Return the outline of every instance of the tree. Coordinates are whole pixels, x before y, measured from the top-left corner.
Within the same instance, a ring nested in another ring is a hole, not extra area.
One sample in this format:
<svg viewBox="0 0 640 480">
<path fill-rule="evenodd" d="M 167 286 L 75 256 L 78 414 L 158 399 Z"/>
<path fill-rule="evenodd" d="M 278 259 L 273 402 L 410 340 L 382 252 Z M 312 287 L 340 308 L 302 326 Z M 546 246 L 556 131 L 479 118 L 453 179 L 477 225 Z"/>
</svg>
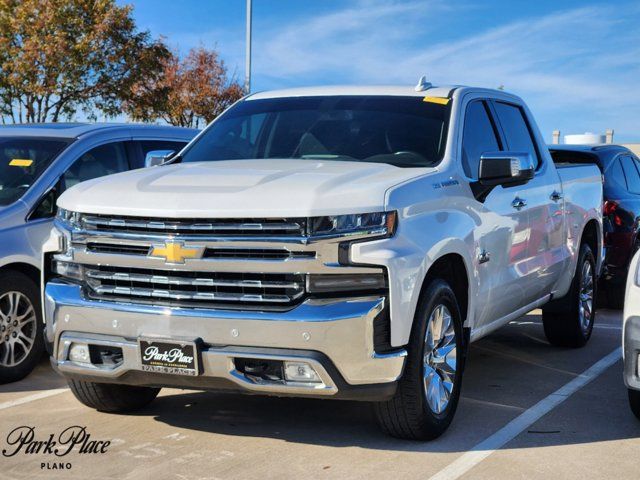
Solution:
<svg viewBox="0 0 640 480">
<path fill-rule="evenodd" d="M 124 92 L 130 92 L 133 85 L 159 76 L 170 53 L 161 40 L 152 40 L 148 31 L 137 31 L 130 6 L 117 6 L 114 0 L 0 0 L 0 114 L 3 122 L 32 122 L 57 121 L 71 117 L 80 109 L 91 118 L 96 118 L 96 109 L 110 116 L 119 115 L 122 102 L 127 100 Z"/>
<path fill-rule="evenodd" d="M 124 105 L 124 110 L 131 118 L 141 121 L 153 121 L 161 119 L 173 125 L 197 128 L 212 121 L 234 102 L 242 97 L 243 89 L 233 78 L 229 78 L 226 66 L 217 51 L 200 47 L 191 50 L 182 61 L 174 54 L 164 60 L 164 74 L 158 79 L 146 79 L 133 86 L 132 91 Z"/>
</svg>

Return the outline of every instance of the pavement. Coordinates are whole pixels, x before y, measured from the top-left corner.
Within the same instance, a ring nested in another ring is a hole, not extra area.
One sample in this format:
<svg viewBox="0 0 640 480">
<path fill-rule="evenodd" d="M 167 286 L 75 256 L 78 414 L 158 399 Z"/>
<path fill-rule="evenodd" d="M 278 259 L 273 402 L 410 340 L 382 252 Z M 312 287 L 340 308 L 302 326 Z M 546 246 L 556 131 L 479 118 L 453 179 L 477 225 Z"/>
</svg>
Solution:
<svg viewBox="0 0 640 480">
<path fill-rule="evenodd" d="M 463 382 L 462 398 L 451 428 L 440 438 L 431 442 L 402 441 L 385 436 L 377 428 L 370 406 L 365 403 L 233 395 L 165 389 L 151 406 L 135 414 L 121 415 L 99 413 L 80 405 L 45 360 L 31 376 L 21 382 L 0 386 L 0 450 L 10 451 L 5 437 L 18 426 L 34 426 L 34 439 L 44 441 L 71 426 L 84 426 L 92 441 L 111 441 L 105 453 L 78 453 L 77 449 L 62 458 L 50 453 L 18 453 L 10 458 L 0 454 L 0 479 L 99 479 L 103 478 L 146 479 L 297 479 L 340 478 L 373 480 L 378 478 L 469 479 L 557 478 L 582 480 L 589 478 L 637 479 L 640 447 L 640 423 L 629 410 L 620 357 L 621 311 L 599 310 L 593 335 L 587 346 L 576 350 L 550 347 L 545 339 L 537 310 L 472 345 Z M 86 443 L 88 451 L 97 444 Z"/>
</svg>

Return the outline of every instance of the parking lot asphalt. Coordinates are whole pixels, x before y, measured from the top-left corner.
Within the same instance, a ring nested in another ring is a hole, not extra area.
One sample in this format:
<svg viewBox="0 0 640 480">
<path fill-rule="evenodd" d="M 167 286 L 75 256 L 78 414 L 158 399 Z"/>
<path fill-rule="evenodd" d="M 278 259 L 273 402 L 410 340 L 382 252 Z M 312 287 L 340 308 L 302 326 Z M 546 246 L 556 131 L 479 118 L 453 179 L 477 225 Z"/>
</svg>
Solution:
<svg viewBox="0 0 640 480">
<path fill-rule="evenodd" d="M 545 341 L 538 310 L 510 324 L 472 345 L 463 383 L 462 400 L 450 429 L 438 440 L 426 443 L 396 440 L 379 432 L 369 406 L 365 403 L 233 395 L 165 389 L 151 406 L 133 415 L 115 415 L 95 412 L 79 404 L 67 389 L 64 380 L 53 373 L 45 360 L 28 379 L 0 387 L 0 450 L 7 448 L 6 435 L 15 428 L 23 425 L 35 427 L 35 439 L 43 440 L 73 425 L 85 426 L 92 440 L 111 440 L 107 453 L 93 454 L 72 453 L 60 458 L 50 454 L 18 454 L 8 458 L 0 455 L 0 478 L 17 479 L 51 478 L 220 479 L 347 478 L 351 479 L 402 478 L 473 479 L 554 478 L 572 479 L 599 478 L 638 478 L 638 453 L 640 449 L 640 424 L 629 410 L 620 357 L 621 312 L 600 310 L 591 342 L 578 350 L 554 348 Z M 71 470 L 53 470 L 60 461 Z"/>
</svg>

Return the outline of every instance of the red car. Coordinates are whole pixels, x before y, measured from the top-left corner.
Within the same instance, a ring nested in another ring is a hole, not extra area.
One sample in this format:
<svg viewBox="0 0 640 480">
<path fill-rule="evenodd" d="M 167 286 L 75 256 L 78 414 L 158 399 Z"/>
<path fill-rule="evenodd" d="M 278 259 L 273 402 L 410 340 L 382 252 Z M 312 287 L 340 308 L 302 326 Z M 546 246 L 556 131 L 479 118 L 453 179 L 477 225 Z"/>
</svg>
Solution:
<svg viewBox="0 0 640 480">
<path fill-rule="evenodd" d="M 609 306 L 618 309 L 623 308 L 626 277 L 631 259 L 640 246 L 639 234 L 640 230 L 640 160 L 628 149 L 619 145 L 609 144 L 605 145 L 554 145 L 549 148 L 555 163 L 596 163 L 604 175 L 604 194 L 603 217 L 605 256 L 601 281 L 606 292 Z"/>
</svg>

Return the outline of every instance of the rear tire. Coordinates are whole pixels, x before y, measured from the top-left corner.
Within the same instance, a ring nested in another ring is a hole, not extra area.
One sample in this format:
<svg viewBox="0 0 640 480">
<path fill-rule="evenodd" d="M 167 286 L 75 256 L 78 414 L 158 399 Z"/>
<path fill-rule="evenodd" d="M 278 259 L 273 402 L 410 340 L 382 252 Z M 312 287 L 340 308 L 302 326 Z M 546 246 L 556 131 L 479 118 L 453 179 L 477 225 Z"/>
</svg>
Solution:
<svg viewBox="0 0 640 480">
<path fill-rule="evenodd" d="M 43 325 L 41 309 L 40 292 L 39 288 L 28 276 L 16 271 L 2 271 L 0 277 L 0 384 L 19 381 L 31 373 L 43 356 L 44 348 Z"/>
<path fill-rule="evenodd" d="M 628 395 L 630 407 L 635 416 L 640 420 L 640 391 L 628 389 Z"/>
<path fill-rule="evenodd" d="M 612 284 L 610 283 L 606 285 L 606 296 L 608 307 L 615 310 L 621 310 L 624 308 L 625 290 L 625 284 Z"/>
<path fill-rule="evenodd" d="M 452 420 L 456 410 L 460 394 L 464 361 L 464 349 L 462 323 L 460 312 L 454 292 L 446 282 L 440 279 L 433 279 L 421 296 L 415 318 L 404 372 L 394 397 L 388 401 L 374 404 L 378 422 L 384 432 L 398 438 L 416 440 L 430 440 L 439 437 L 448 427 Z"/>
<path fill-rule="evenodd" d="M 106 384 L 74 380 L 69 380 L 68 383 L 72 392 L 77 399 L 86 406 L 103 412 L 118 413 L 133 411 L 143 408 L 152 402 L 156 397 L 161 389 L 157 388 L 143 387 L 114 384 Z"/>
<path fill-rule="evenodd" d="M 583 242 L 580 248 L 576 270 L 569 292 L 565 296 L 550 303 L 544 307 L 542 316 L 545 335 L 551 344 L 556 346 L 577 348 L 585 345 L 588 341 L 592 332 L 596 314 L 595 310 L 597 294 L 596 261 L 590 246 Z"/>
</svg>

